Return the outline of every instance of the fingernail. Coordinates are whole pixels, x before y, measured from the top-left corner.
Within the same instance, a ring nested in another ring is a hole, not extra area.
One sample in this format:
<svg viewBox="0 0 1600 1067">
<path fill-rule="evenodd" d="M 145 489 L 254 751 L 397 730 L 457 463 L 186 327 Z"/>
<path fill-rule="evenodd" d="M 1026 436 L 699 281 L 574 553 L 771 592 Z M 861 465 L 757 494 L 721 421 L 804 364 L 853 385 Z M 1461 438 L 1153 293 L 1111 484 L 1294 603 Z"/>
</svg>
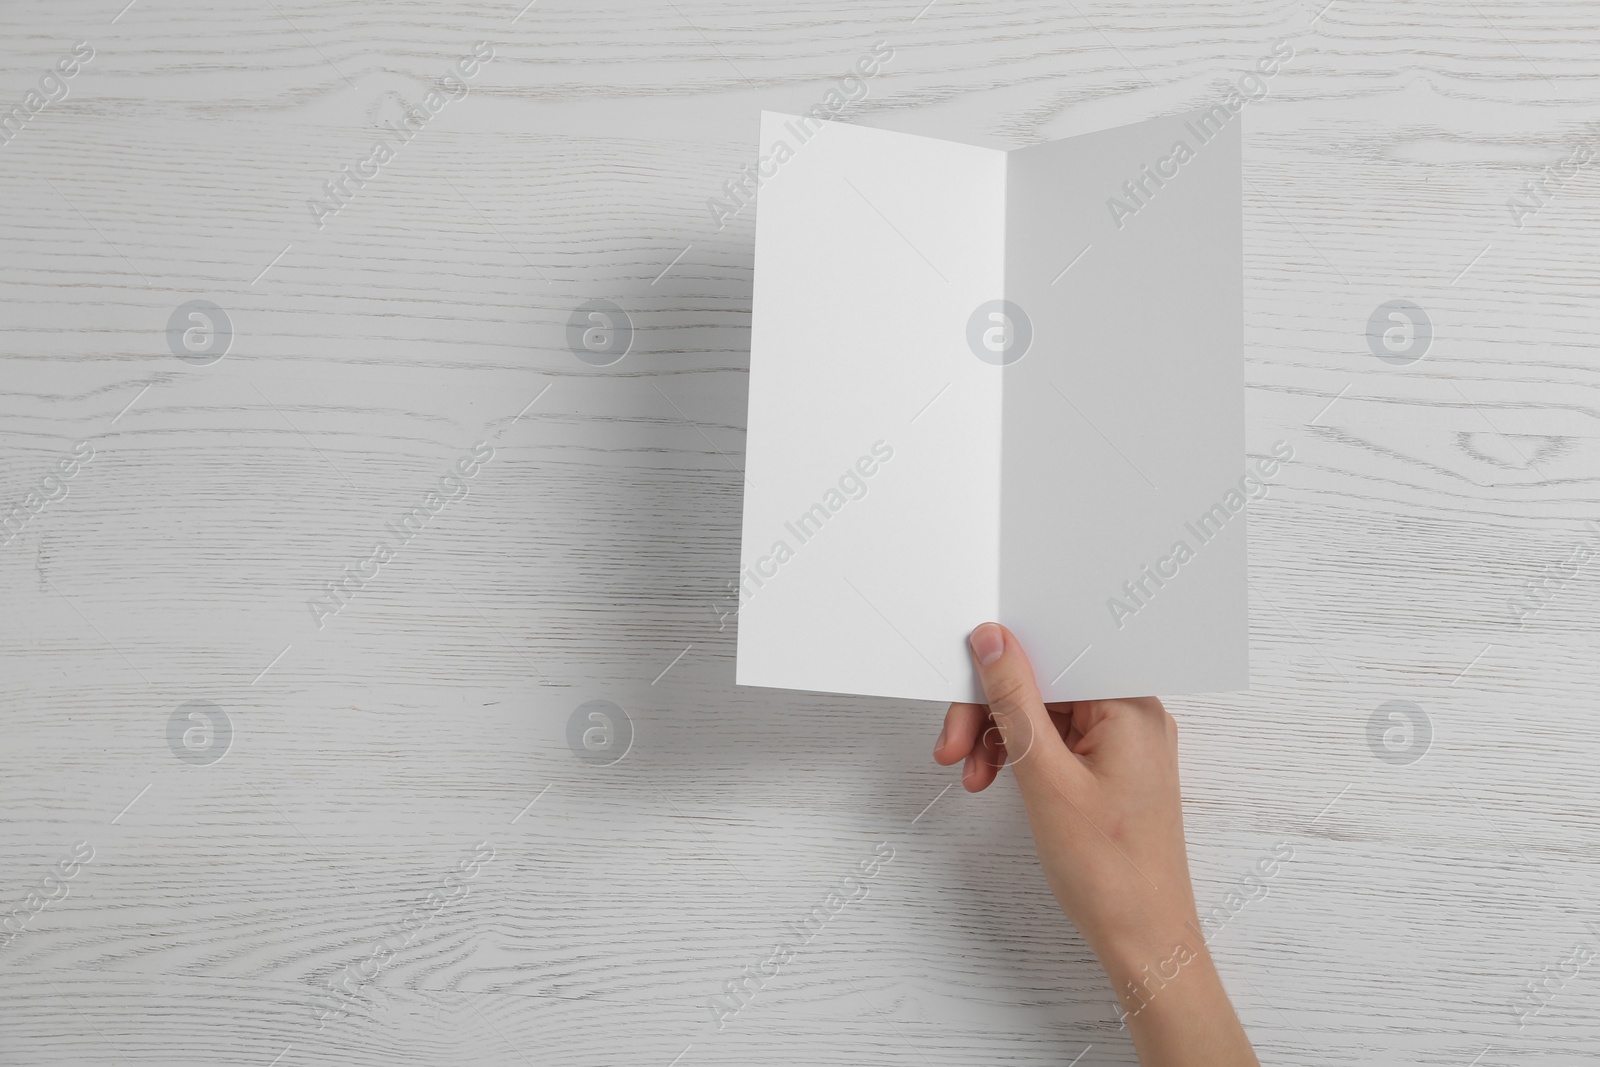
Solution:
<svg viewBox="0 0 1600 1067">
<path fill-rule="evenodd" d="M 936 752 L 941 749 L 945 741 L 947 732 L 947 727 L 942 727 L 934 746 L 934 751 Z"/>
<path fill-rule="evenodd" d="M 971 778 L 975 773 L 977 765 L 977 757 L 975 752 L 970 754 L 965 760 L 962 777 L 964 781 Z"/>
<path fill-rule="evenodd" d="M 993 623 L 983 623 L 970 634 L 969 642 L 974 656 L 980 667 L 986 667 L 992 664 L 1004 654 L 1004 636 L 1000 627 Z"/>
</svg>

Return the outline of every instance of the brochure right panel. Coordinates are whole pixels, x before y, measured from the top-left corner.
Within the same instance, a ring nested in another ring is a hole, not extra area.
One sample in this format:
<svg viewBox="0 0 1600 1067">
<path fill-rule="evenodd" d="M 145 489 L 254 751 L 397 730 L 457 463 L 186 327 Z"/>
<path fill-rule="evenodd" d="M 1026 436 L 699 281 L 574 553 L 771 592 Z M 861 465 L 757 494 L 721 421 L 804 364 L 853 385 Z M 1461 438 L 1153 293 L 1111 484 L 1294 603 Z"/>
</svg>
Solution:
<svg viewBox="0 0 1600 1067">
<path fill-rule="evenodd" d="M 1024 640 L 1047 699 L 1062 700 L 1240 689 L 1248 685 L 1243 379 L 1240 117 L 1221 105 L 1207 113 L 1163 118 L 1014 151 L 1007 158 L 1006 296 L 1015 318 L 1032 332 L 1026 349 L 1002 368 L 1001 619 Z"/>
</svg>

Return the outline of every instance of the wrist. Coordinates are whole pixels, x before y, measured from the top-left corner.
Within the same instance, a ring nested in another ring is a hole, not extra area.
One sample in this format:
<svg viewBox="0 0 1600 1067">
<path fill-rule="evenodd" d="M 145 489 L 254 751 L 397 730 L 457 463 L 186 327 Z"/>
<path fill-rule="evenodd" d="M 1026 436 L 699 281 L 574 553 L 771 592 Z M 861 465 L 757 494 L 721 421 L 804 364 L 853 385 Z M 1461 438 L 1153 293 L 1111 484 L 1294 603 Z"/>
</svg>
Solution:
<svg viewBox="0 0 1600 1067">
<path fill-rule="evenodd" d="M 1203 942 L 1191 935 L 1188 939 L 1177 941 L 1161 956 L 1138 964 L 1120 963 L 1106 967 L 1113 991 L 1121 1008 L 1123 1022 L 1130 1026 L 1158 1024 L 1161 1019 L 1174 1013 L 1186 1016 L 1194 1005 L 1208 1002 L 1221 993 L 1221 982 L 1213 961 Z"/>
<path fill-rule="evenodd" d="M 1147 1002 L 1153 994 L 1189 971 L 1214 972 L 1214 967 L 1198 921 L 1185 917 L 1170 917 L 1142 924 L 1138 928 L 1100 939 L 1092 946 L 1125 1009 L 1132 1012 L 1139 1002 L 1136 998 L 1130 1005 L 1129 998 L 1142 996 Z"/>
<path fill-rule="evenodd" d="M 1259 1067 L 1202 937 L 1185 926 L 1186 933 L 1173 934 L 1173 947 L 1150 963 L 1132 954 L 1103 958 L 1120 1006 L 1121 1023 L 1127 1028 L 1143 1063 L 1205 1063 L 1223 1067 Z"/>
</svg>

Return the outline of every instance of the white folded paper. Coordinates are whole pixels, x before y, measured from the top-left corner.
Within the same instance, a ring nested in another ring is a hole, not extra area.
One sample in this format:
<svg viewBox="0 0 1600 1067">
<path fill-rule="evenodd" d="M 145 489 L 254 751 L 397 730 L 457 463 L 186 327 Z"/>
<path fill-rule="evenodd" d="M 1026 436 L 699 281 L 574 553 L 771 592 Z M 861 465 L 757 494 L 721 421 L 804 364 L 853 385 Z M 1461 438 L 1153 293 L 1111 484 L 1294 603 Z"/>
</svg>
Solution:
<svg viewBox="0 0 1600 1067">
<path fill-rule="evenodd" d="M 1001 621 L 1025 643 L 1048 701 L 1238 689 L 1248 685 L 1245 503 L 1262 484 L 1243 469 L 1241 168 L 1238 115 L 1221 107 L 1007 151 L 772 112 L 762 114 L 737 663 L 739 684 L 936 700 L 982 700 L 965 639 L 978 622 Z"/>
</svg>

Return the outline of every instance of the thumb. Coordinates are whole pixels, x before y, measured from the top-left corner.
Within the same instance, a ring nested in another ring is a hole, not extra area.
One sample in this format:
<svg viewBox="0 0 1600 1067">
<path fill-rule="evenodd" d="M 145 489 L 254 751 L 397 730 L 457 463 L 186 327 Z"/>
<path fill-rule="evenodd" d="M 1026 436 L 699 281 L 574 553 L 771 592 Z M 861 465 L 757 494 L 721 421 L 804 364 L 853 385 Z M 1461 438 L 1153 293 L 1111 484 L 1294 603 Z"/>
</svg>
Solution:
<svg viewBox="0 0 1600 1067">
<path fill-rule="evenodd" d="M 1030 662 L 1015 635 L 997 623 L 983 623 L 971 633 L 969 644 L 991 714 L 1005 743 L 1008 760 L 1020 782 L 1027 786 L 1041 770 L 1059 774 L 1072 757 L 1043 703 Z"/>
</svg>

